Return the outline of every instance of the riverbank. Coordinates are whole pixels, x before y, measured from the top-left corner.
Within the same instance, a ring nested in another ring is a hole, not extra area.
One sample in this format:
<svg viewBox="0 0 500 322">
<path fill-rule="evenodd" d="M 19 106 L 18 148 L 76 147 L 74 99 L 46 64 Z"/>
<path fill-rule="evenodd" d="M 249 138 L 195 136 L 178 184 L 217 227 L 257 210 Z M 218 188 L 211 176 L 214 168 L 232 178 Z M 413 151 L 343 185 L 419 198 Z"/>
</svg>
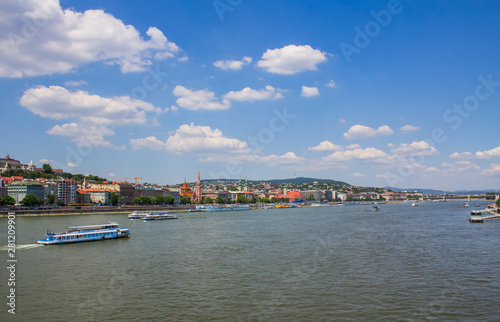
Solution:
<svg viewBox="0 0 500 322">
<path fill-rule="evenodd" d="M 19 218 L 20 216 L 27 217 L 50 216 L 88 215 L 89 214 L 105 214 L 114 215 L 129 214 L 135 211 L 147 212 L 156 211 L 167 211 L 172 213 L 187 212 L 194 206 L 188 205 L 176 205 L 172 206 L 127 206 L 123 207 L 111 206 L 96 207 L 90 206 L 85 206 L 77 208 L 73 207 L 63 207 L 48 209 L 16 209 L 0 211 L 0 218 L 8 216 L 8 213 L 15 213 Z"/>
</svg>

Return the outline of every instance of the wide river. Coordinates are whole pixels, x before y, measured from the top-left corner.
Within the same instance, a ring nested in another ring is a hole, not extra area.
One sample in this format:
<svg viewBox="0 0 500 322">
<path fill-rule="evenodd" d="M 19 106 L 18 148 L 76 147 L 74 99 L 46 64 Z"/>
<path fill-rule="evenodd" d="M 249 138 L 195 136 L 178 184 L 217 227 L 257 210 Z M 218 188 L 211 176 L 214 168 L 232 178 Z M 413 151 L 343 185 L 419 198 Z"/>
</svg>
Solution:
<svg viewBox="0 0 500 322">
<path fill-rule="evenodd" d="M 471 208 L 461 208 L 461 202 L 423 203 L 417 208 L 408 203 L 380 205 L 381 210 L 375 213 L 369 205 L 259 210 L 211 213 L 181 213 L 178 220 L 147 222 L 127 219 L 127 215 L 92 215 L 37 217 L 17 217 L 16 222 L 17 251 L 16 276 L 16 315 L 7 314 L 8 278 L 6 217 L 0 219 L 1 259 L 0 288 L 2 300 L 0 321 L 324 321 L 407 321 L 411 320 L 462 321 L 498 321 L 500 317 L 500 218 L 470 225 L 468 218 L 476 203 L 484 202 L 471 202 Z M 34 244 L 45 235 L 46 230 L 63 231 L 66 226 L 107 223 L 112 220 L 131 230 L 131 238 L 68 245 L 40 246 Z"/>
</svg>

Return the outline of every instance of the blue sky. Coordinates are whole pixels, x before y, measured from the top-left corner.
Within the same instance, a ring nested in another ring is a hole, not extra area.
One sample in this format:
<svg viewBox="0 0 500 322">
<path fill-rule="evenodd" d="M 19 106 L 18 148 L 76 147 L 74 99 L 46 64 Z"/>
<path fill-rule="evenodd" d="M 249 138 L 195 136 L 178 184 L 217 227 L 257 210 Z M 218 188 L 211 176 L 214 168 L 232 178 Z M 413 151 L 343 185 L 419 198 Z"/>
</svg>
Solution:
<svg viewBox="0 0 500 322">
<path fill-rule="evenodd" d="M 111 179 L 139 176 L 146 182 L 169 184 L 195 180 L 198 167 L 204 179 L 227 178 L 269 179 L 307 176 L 340 180 L 358 185 L 373 186 L 420 187 L 451 190 L 489 188 L 499 189 L 500 167 L 499 113 L 500 93 L 500 46 L 498 40 L 500 3 L 493 1 L 461 1 L 456 3 L 423 1 L 371 1 L 362 3 L 347 1 L 145 1 L 32 1 L 2 1 L 0 7 L 0 82 L 3 129 L 2 151 L 26 163 L 32 159 L 39 166 L 46 161 L 69 172 L 103 176 Z"/>
</svg>

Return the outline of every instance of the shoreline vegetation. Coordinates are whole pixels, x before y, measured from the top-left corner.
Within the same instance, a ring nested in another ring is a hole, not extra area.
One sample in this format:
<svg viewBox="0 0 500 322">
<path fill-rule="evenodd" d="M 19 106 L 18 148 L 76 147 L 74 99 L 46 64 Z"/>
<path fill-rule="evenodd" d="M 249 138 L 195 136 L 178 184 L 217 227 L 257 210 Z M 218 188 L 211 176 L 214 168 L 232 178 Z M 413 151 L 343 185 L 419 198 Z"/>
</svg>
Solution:
<svg viewBox="0 0 500 322">
<path fill-rule="evenodd" d="M 48 209 L 25 209 L 21 210 L 17 209 L 0 211 L 0 218 L 8 217 L 8 213 L 14 213 L 18 217 L 33 217 L 56 216 L 87 215 L 100 215 L 104 214 L 113 215 L 118 215 L 129 214 L 135 211 L 165 211 L 173 213 L 178 213 L 187 212 L 191 209 L 195 209 L 196 205 L 188 205 L 153 206 L 136 206 L 132 205 L 126 206 L 101 206 L 97 207 L 91 206 L 83 206 L 78 208 L 72 207 L 63 207 Z M 271 204 L 248 204 L 253 209 L 261 209 L 271 206 Z M 406 201 L 399 200 L 394 201 L 386 201 L 378 202 L 378 204 L 384 204 L 403 203 Z M 321 207 L 338 206 L 338 202 L 335 202 L 322 204 Z M 374 202 L 368 201 L 366 202 L 361 202 L 362 205 L 370 205 Z M 307 205 L 300 205 L 300 207 L 316 207 L 313 205 L 309 204 Z M 461 199 L 452 199 L 456 201 Z M 465 201 L 468 198 L 464 198 Z"/>
</svg>

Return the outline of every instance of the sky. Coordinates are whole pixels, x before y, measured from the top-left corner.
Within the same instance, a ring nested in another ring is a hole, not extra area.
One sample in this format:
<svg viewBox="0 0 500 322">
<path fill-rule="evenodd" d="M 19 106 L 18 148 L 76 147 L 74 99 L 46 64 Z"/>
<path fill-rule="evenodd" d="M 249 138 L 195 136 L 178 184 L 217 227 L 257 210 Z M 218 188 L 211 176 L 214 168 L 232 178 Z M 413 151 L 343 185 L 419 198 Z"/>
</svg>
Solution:
<svg viewBox="0 0 500 322">
<path fill-rule="evenodd" d="M 0 102 L 3 129 L 0 152 L 27 164 L 31 159 L 39 168 L 44 162 L 73 173 L 91 174 L 114 180 L 139 176 L 142 182 L 165 184 L 195 181 L 199 168 L 202 179 L 235 178 L 254 180 L 305 177 L 341 180 L 355 185 L 406 188 L 428 188 L 448 190 L 500 188 L 500 41 L 500 2 L 496 1 L 297 1 L 224 0 L 172 1 L 107 1 L 5 0 L 0 2 Z"/>
</svg>

